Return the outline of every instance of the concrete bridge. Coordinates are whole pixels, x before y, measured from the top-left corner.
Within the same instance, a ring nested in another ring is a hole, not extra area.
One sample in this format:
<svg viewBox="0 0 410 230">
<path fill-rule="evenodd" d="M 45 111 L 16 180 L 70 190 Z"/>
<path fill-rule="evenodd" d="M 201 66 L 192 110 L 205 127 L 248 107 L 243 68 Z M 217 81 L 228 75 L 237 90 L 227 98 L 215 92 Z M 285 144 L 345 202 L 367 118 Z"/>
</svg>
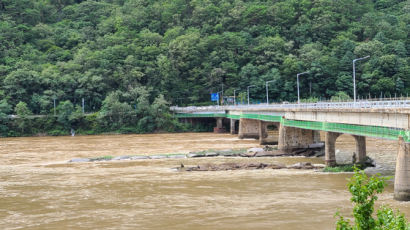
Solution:
<svg viewBox="0 0 410 230">
<path fill-rule="evenodd" d="M 239 138 L 258 138 L 261 144 L 270 144 L 268 137 L 268 127 L 275 127 L 280 131 L 277 140 L 279 150 L 290 151 L 296 148 L 305 148 L 320 141 L 319 131 L 325 132 L 325 161 L 328 166 L 336 166 L 335 146 L 336 140 L 341 134 L 349 134 L 353 136 L 356 142 L 356 156 L 357 162 L 363 162 L 366 157 L 366 137 L 373 137 L 394 140 L 398 140 L 398 155 L 396 165 L 394 198 L 398 200 L 410 200 L 410 100 L 396 100 L 392 101 L 370 101 L 323 103 L 289 104 L 268 104 L 241 106 L 215 106 L 193 107 L 170 107 L 177 117 L 181 119 L 192 120 L 203 118 L 215 118 L 216 122 L 214 132 L 225 132 L 223 121 L 230 120 L 230 132 L 234 134 L 238 133 Z"/>
</svg>

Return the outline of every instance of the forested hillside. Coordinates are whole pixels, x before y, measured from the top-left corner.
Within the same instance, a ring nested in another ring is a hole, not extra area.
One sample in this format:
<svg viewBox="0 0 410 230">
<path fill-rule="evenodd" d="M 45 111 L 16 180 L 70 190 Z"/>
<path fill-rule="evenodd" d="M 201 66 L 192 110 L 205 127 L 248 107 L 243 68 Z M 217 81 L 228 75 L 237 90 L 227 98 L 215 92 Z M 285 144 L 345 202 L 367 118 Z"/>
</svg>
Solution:
<svg viewBox="0 0 410 230">
<path fill-rule="evenodd" d="M 301 97 L 329 98 L 342 90 L 352 97 L 352 59 L 369 55 L 370 59 L 357 63 L 357 90 L 360 97 L 387 95 L 407 95 L 410 91 L 410 1 L 396 0 L 273 0 L 269 1 L 245 0 L 101 0 L 97 1 L 67 0 L 0 0 L 0 109 L 3 114 L 14 113 L 17 103 L 30 114 L 53 114 L 53 99 L 61 107 L 69 101 L 74 106 L 80 105 L 84 97 L 86 112 L 137 111 L 139 119 L 146 117 L 147 109 L 155 101 L 158 107 L 170 104 L 189 104 L 209 102 L 211 92 L 220 91 L 223 83 L 225 95 L 233 95 L 234 88 L 243 97 L 247 86 L 252 85 L 251 92 L 253 99 L 263 101 L 265 97 L 264 81 L 275 80 L 270 85 L 270 98 L 274 101 L 296 101 L 296 73 L 306 71 L 311 72 L 301 77 Z"/>
</svg>

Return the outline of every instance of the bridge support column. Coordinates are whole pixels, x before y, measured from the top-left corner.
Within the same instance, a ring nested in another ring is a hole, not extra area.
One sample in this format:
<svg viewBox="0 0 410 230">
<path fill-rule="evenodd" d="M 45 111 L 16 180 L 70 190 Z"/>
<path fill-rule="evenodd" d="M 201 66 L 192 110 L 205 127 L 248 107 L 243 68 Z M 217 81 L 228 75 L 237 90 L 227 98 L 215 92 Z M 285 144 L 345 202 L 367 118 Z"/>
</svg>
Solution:
<svg viewBox="0 0 410 230">
<path fill-rule="evenodd" d="M 314 143 L 319 143 L 321 141 L 320 132 L 321 131 L 313 130 L 314 139 Z"/>
<path fill-rule="evenodd" d="M 237 132 L 235 124 L 237 120 L 235 119 L 230 119 L 230 133 L 233 134 L 237 134 Z"/>
<path fill-rule="evenodd" d="M 288 151 L 292 151 L 292 149 L 301 148 L 307 148 L 309 145 L 314 143 L 314 132 L 313 130 L 303 129 L 293 127 L 289 127 L 283 126 L 281 123 L 279 130 L 278 150 Z"/>
<path fill-rule="evenodd" d="M 402 201 L 410 201 L 410 143 L 405 142 L 402 137 L 399 137 L 399 148 L 396 163 L 395 179 L 394 186 L 394 199 Z"/>
<path fill-rule="evenodd" d="M 359 136 L 353 135 L 354 139 L 355 137 L 356 145 L 356 162 L 359 163 L 364 163 L 366 159 L 366 140 L 365 136 Z"/>
<path fill-rule="evenodd" d="M 326 132 L 325 137 L 325 162 L 326 166 L 336 166 L 335 145 L 336 141 L 336 139 L 341 135 L 340 133 L 330 132 Z"/>
<path fill-rule="evenodd" d="M 266 138 L 268 137 L 267 128 L 267 123 L 263 121 L 259 121 L 259 141 L 260 145 L 268 144 L 267 143 Z"/>
<path fill-rule="evenodd" d="M 223 118 L 219 117 L 220 118 L 216 118 L 216 125 L 218 126 L 214 127 L 214 133 L 224 133 L 225 131 L 225 129 L 223 127 Z"/>
<path fill-rule="evenodd" d="M 240 119 L 239 128 L 239 133 L 238 137 L 241 139 L 246 138 L 253 138 L 258 139 L 259 137 L 259 125 L 258 120 L 248 119 L 242 118 Z"/>
<path fill-rule="evenodd" d="M 259 143 L 260 145 L 277 144 L 277 143 L 276 139 L 275 141 L 269 140 L 268 127 L 270 125 L 274 125 L 278 127 L 279 127 L 280 123 L 269 122 L 265 121 L 259 121 Z"/>
</svg>

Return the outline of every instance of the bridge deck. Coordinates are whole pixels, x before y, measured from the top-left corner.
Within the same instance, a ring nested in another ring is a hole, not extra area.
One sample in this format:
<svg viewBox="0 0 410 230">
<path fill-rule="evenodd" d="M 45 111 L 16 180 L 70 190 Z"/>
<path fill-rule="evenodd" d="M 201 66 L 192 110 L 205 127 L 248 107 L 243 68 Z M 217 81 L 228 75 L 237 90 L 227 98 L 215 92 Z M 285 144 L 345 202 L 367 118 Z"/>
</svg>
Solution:
<svg viewBox="0 0 410 230">
<path fill-rule="evenodd" d="M 243 118 L 274 122 L 280 122 L 281 125 L 306 129 L 336 132 L 364 136 L 396 140 L 401 136 L 406 142 L 410 142 L 410 130 L 407 128 L 410 124 L 410 99 L 403 101 L 375 101 L 371 102 L 354 104 L 350 103 L 321 103 L 299 104 L 252 105 L 248 106 L 229 106 L 187 107 L 183 108 L 175 107 L 171 109 L 176 112 L 175 116 L 179 118 L 223 117 L 234 119 L 239 119 Z M 369 123 L 364 116 L 362 123 L 354 123 L 344 122 L 341 115 L 334 114 L 335 112 L 342 113 L 356 114 L 365 113 L 376 113 L 380 114 L 380 121 L 376 120 Z M 333 113 L 333 116 L 340 117 L 340 122 L 328 122 L 329 118 L 323 118 L 323 112 L 321 119 L 317 119 L 317 113 L 310 116 L 316 118 L 309 121 L 309 116 L 306 116 L 306 112 L 317 112 L 319 111 Z M 384 113 L 393 116 L 385 118 Z M 374 123 L 378 125 L 367 125 Z M 383 118 L 387 121 L 382 122 Z M 403 120 L 397 121 L 398 118 Z M 299 113 L 299 116 L 294 115 Z"/>
</svg>

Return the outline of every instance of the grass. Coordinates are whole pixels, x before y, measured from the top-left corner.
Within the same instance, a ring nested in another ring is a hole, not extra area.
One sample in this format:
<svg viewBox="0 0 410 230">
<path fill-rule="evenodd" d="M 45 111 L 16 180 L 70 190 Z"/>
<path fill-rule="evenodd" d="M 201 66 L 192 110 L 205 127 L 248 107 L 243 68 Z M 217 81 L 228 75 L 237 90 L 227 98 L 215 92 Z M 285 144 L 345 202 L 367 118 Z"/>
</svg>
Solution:
<svg viewBox="0 0 410 230">
<path fill-rule="evenodd" d="M 342 165 L 333 166 L 335 167 L 330 167 L 328 166 L 323 169 L 323 172 L 354 172 L 355 167 L 356 167 L 361 170 L 365 169 L 367 167 L 366 165 L 358 164 L 340 164 Z"/>
<path fill-rule="evenodd" d="M 110 160 L 114 158 L 113 156 L 104 156 L 100 157 L 90 158 L 90 161 L 97 161 Z"/>
</svg>

